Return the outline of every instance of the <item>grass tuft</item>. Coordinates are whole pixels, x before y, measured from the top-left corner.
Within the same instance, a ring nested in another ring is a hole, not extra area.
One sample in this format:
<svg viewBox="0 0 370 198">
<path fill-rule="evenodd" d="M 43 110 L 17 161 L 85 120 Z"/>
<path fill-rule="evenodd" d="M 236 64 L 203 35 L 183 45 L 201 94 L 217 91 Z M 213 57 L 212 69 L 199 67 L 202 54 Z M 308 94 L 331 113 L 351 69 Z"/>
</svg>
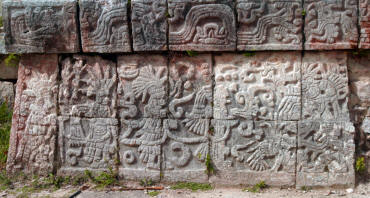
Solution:
<svg viewBox="0 0 370 198">
<path fill-rule="evenodd" d="M 260 181 L 260 182 L 256 184 L 252 187 L 246 188 L 241 191 L 246 191 L 254 193 L 258 193 L 262 190 L 266 188 L 267 188 L 267 186 L 264 181 Z"/>
<path fill-rule="evenodd" d="M 210 185 L 212 184 L 205 183 L 201 183 L 187 182 L 180 182 L 172 186 L 171 187 L 172 190 L 183 189 L 188 189 L 193 191 L 197 191 L 199 190 L 204 191 L 211 190 L 214 188 Z"/>
<path fill-rule="evenodd" d="M 356 164 L 355 169 L 356 167 L 356 172 L 360 173 L 364 173 L 366 170 L 365 160 L 364 157 L 358 157 L 356 160 Z"/>
<path fill-rule="evenodd" d="M 160 191 L 151 191 L 147 193 L 149 194 L 148 195 L 152 197 L 154 197 L 160 194 Z"/>
</svg>

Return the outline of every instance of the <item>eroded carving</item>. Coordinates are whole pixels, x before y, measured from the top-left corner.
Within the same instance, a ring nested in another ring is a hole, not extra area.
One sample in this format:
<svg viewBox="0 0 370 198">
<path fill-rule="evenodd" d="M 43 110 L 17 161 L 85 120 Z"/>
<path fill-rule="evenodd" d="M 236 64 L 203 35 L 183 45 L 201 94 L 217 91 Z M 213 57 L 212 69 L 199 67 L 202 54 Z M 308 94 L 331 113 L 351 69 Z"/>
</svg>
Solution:
<svg viewBox="0 0 370 198">
<path fill-rule="evenodd" d="M 360 39 L 359 48 L 366 49 L 370 49 L 370 1 L 368 0 L 359 0 L 359 11 L 360 35 Z"/>
</svg>

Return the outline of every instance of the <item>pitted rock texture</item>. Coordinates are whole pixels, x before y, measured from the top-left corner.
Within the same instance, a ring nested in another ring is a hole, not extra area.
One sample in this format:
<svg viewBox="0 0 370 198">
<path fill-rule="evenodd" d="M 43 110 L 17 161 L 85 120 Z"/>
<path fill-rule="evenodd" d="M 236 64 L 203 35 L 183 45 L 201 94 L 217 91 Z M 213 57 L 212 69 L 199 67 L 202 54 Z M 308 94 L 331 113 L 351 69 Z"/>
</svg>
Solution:
<svg viewBox="0 0 370 198">
<path fill-rule="evenodd" d="M 236 47 L 236 20 L 234 14 L 234 2 L 231 0 L 210 0 L 206 1 L 202 0 L 168 0 L 168 10 L 170 17 L 168 20 L 169 26 L 169 49 L 175 51 L 183 51 L 187 50 L 202 51 L 235 51 Z"/>
<path fill-rule="evenodd" d="M 168 28 L 167 19 L 167 0 L 155 0 L 157 1 L 149 0 L 131 0 L 131 8 L 132 12 L 131 17 L 132 26 L 133 46 L 135 51 L 160 51 L 167 50 L 167 32 Z"/>
<path fill-rule="evenodd" d="M 6 103 L 7 107 L 10 109 L 12 109 L 14 104 L 15 97 L 14 84 L 10 82 L 0 81 L 0 106 Z"/>
<path fill-rule="evenodd" d="M 368 0 L 359 0 L 359 13 L 360 35 L 360 39 L 359 48 L 364 49 L 370 49 L 370 1 Z"/>
<path fill-rule="evenodd" d="M 238 17 L 238 23 L 239 25 L 237 34 L 238 40 L 237 48 L 241 51 L 244 50 L 301 50 L 303 46 L 302 33 L 303 22 L 302 13 L 302 0 L 237 0 L 236 8 Z"/>
<path fill-rule="evenodd" d="M 305 20 L 305 24 L 304 31 L 306 40 L 305 45 L 305 49 L 310 50 L 320 50 L 343 49 L 352 49 L 356 47 L 358 39 L 357 17 L 358 1 L 350 0 L 304 0 Z"/>
<path fill-rule="evenodd" d="M 17 83 L 15 104 L 13 112 L 12 125 L 7 165 L 7 172 L 10 173 L 22 172 L 28 174 L 37 174 L 48 175 L 53 171 L 55 163 L 57 126 L 57 101 L 58 87 L 57 83 L 58 71 L 58 56 L 54 54 L 50 55 L 28 55 L 22 56 L 20 63 Z"/>
<path fill-rule="evenodd" d="M 128 23 L 127 0 L 80 0 L 80 21 L 83 53 L 84 52 L 115 53 L 116 52 L 131 52 L 131 45 Z"/>
<path fill-rule="evenodd" d="M 19 0 L 15 1 L 11 0 L 7 0 L 3 2 L 3 9 L 6 50 L 10 53 L 74 53 L 79 52 L 79 39 L 76 16 L 77 12 L 77 0 L 62 0 L 58 1 L 50 0 Z"/>
</svg>

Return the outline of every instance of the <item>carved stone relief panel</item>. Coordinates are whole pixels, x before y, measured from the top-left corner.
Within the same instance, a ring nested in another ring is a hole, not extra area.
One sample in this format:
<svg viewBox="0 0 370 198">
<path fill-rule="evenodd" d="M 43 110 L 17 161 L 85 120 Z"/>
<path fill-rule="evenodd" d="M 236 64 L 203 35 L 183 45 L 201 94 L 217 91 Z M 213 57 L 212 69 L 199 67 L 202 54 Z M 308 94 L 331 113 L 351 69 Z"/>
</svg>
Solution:
<svg viewBox="0 0 370 198">
<path fill-rule="evenodd" d="M 304 30 L 306 39 L 305 44 L 305 49 L 310 50 L 348 49 L 351 49 L 357 47 L 358 36 L 357 21 L 357 16 L 358 0 L 305 0 L 304 2 L 305 16 L 305 26 Z"/>
<path fill-rule="evenodd" d="M 167 13 L 167 0 L 131 0 L 131 7 L 132 13 L 131 20 L 132 24 L 133 46 L 135 51 L 158 51 L 167 50 L 167 32 L 168 28 L 167 19 L 166 13 Z"/>
<path fill-rule="evenodd" d="M 57 172 L 64 174 L 72 174 L 76 172 L 83 172 L 87 169 L 94 171 L 101 171 L 110 168 L 114 168 L 115 163 L 118 159 L 118 148 L 117 144 L 118 136 L 118 121 L 113 118 L 88 118 L 68 117 L 58 116 L 59 124 L 58 126 L 59 130 L 58 138 L 59 152 L 59 158 L 61 167 Z"/>
<path fill-rule="evenodd" d="M 303 16 L 302 15 L 302 0 L 237 0 L 236 8 L 238 16 L 238 30 L 237 34 L 238 40 L 238 50 L 301 50 L 303 46 L 302 37 Z"/>
<path fill-rule="evenodd" d="M 169 86 L 169 108 L 170 116 L 174 118 L 210 118 L 213 116 L 212 111 L 212 104 L 213 100 L 212 91 L 212 74 L 213 76 L 212 67 L 212 56 L 209 54 L 204 54 L 193 57 L 189 57 L 178 55 L 176 55 L 170 59 L 169 69 L 170 71 Z"/>
<path fill-rule="evenodd" d="M 354 160 L 355 145 L 353 140 L 355 131 L 353 124 L 348 122 L 302 121 L 299 122 L 298 131 L 297 173 L 297 186 L 313 186 L 354 185 L 355 179 L 355 175 L 353 166 Z"/>
<path fill-rule="evenodd" d="M 58 66 L 58 56 L 54 54 L 52 55 L 24 55 L 20 60 L 15 102 L 10 139 L 10 144 L 7 165 L 7 173 L 23 172 L 27 174 L 38 174 L 47 175 L 54 170 L 54 159 L 56 143 L 57 123 L 57 100 L 58 88 L 57 84 Z"/>
<path fill-rule="evenodd" d="M 359 11 L 360 17 L 359 15 L 360 31 L 360 39 L 359 48 L 366 49 L 370 49 L 370 0 L 359 0 Z"/>
<path fill-rule="evenodd" d="M 11 0 L 7 0 L 3 2 L 3 10 L 5 37 L 6 47 L 8 52 L 21 53 L 70 53 L 79 52 L 79 39 L 76 21 L 77 9 L 77 4 L 76 0 L 62 0 L 58 1 L 48 0 L 40 0 L 36 1 L 30 0 L 19 0 L 15 1 Z"/>
<path fill-rule="evenodd" d="M 112 61 L 98 56 L 74 55 L 73 56 L 65 58 L 61 60 L 62 69 L 61 76 L 61 81 L 59 92 L 59 103 L 61 115 L 70 116 L 96 118 L 107 118 L 109 117 L 114 118 L 116 114 L 116 89 L 117 85 L 116 64 Z"/>
<path fill-rule="evenodd" d="M 310 53 L 306 53 L 303 59 L 302 70 L 302 118 L 306 120 L 316 120 L 349 121 L 348 102 L 348 98 L 349 92 L 348 87 L 347 64 L 347 54 L 344 52 L 312 52 Z"/>
<path fill-rule="evenodd" d="M 266 53 L 264 52 L 248 57 L 236 54 L 224 54 L 219 56 L 215 56 L 215 76 L 214 99 L 214 106 L 213 110 L 215 119 L 241 119 L 256 120 L 260 119 L 265 120 L 297 120 L 300 118 L 301 106 L 301 93 L 300 74 L 301 58 L 300 53 L 292 52 Z"/>
<path fill-rule="evenodd" d="M 118 111 L 121 119 L 146 118 L 163 118 L 167 117 L 168 107 L 167 108 L 168 100 L 168 84 L 167 57 L 160 55 L 151 55 L 147 54 L 145 55 L 126 55 L 118 57 L 118 76 L 119 80 L 117 93 L 118 97 Z"/>
<path fill-rule="evenodd" d="M 278 186 L 291 186 L 295 184 L 296 148 L 297 122 L 293 121 L 253 121 L 231 120 L 218 120 L 214 119 L 212 123 L 213 130 L 212 131 L 210 152 L 212 161 L 217 171 L 215 175 L 210 178 L 211 183 L 224 184 L 233 184 L 231 185 L 246 184 L 253 185 L 261 181 L 265 181 L 267 185 Z"/>
<path fill-rule="evenodd" d="M 129 52 L 131 51 L 127 9 L 127 0 L 80 0 L 80 20 L 82 43 L 83 52 L 115 53 L 113 52 Z"/>
<path fill-rule="evenodd" d="M 164 120 L 164 132 L 167 139 L 162 148 L 162 176 L 161 181 L 177 182 L 179 181 L 208 182 L 207 168 L 206 167 L 205 162 L 209 153 L 209 142 L 208 138 L 210 123 L 210 119 L 184 118 L 186 119 L 168 119 Z"/>
<path fill-rule="evenodd" d="M 236 48 L 236 22 L 233 9 L 234 9 L 234 4 L 232 0 L 168 0 L 168 5 L 170 18 L 168 19 L 169 25 L 169 46 L 170 50 L 179 51 L 191 50 L 200 51 L 234 51 Z"/>
</svg>

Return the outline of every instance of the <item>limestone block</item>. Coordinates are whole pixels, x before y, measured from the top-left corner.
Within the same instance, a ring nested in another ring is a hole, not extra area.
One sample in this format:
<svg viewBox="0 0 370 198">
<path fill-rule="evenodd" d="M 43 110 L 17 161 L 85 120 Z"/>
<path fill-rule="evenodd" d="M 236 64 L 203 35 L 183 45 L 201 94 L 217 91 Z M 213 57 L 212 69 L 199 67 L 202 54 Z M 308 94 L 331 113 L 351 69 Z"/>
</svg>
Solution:
<svg viewBox="0 0 370 198">
<path fill-rule="evenodd" d="M 249 57 L 236 54 L 224 54 L 219 56 L 215 56 L 215 77 L 214 100 L 214 119 L 242 119 L 255 120 L 259 119 L 266 120 L 296 120 L 300 119 L 301 105 L 301 78 L 300 74 L 301 58 L 300 53 L 296 52 L 281 52 L 273 53 L 261 52 Z"/>
<path fill-rule="evenodd" d="M 15 98 L 14 85 L 13 83 L 4 81 L 0 81 L 0 106 L 4 103 L 6 103 L 9 109 L 13 109 L 14 102 Z"/>
<path fill-rule="evenodd" d="M 97 172 L 107 170 L 110 168 L 114 168 L 116 160 L 118 162 L 118 141 L 118 120 L 111 118 L 89 118 L 67 117 L 60 116 L 58 119 L 58 127 L 59 131 L 58 138 L 59 155 L 58 158 L 61 166 L 57 173 L 61 174 L 65 174 L 84 173 L 85 170 L 89 170 Z"/>
<path fill-rule="evenodd" d="M 305 24 L 304 31 L 306 40 L 305 45 L 305 50 L 321 50 L 344 49 L 352 49 L 357 47 L 358 36 L 357 19 L 358 6 L 357 1 L 351 0 L 304 0 L 305 18 Z"/>
<path fill-rule="evenodd" d="M 236 50 L 236 22 L 233 10 L 234 8 L 234 4 L 232 0 L 168 0 L 168 5 L 170 18 L 168 19 L 169 25 L 169 49 L 176 51 L 194 50 L 195 51 L 232 51 Z"/>
<path fill-rule="evenodd" d="M 368 0 L 359 0 L 359 13 L 360 35 L 360 39 L 359 48 L 364 49 L 370 49 L 370 1 Z"/>
<path fill-rule="evenodd" d="M 118 57 L 118 65 L 117 70 L 119 79 L 117 92 L 118 102 L 118 111 L 121 119 L 146 118 L 164 118 L 167 116 L 168 108 L 167 106 L 168 102 L 168 82 L 167 59 L 165 56 L 159 55 L 145 55 L 141 54 L 139 55 L 124 55 Z"/>
<path fill-rule="evenodd" d="M 132 27 L 133 43 L 133 47 L 135 51 L 160 51 L 167 50 L 167 32 L 168 28 L 167 19 L 166 13 L 167 13 L 167 0 L 131 0 L 131 11 L 132 9 L 131 17 Z"/>
<path fill-rule="evenodd" d="M 161 146 L 166 140 L 162 119 L 156 118 L 140 118 L 142 119 L 127 120 L 121 119 L 119 142 L 119 153 L 121 165 L 119 167 L 119 175 L 125 179 L 134 180 L 150 179 L 154 181 L 160 181 L 161 155 Z"/>
<path fill-rule="evenodd" d="M 15 1 L 11 0 L 5 0 L 3 3 L 4 29 L 6 34 L 5 39 L 6 47 L 8 52 L 17 53 L 72 53 L 79 52 L 79 40 L 76 17 L 77 15 L 77 4 L 76 0 L 61 0 L 57 1 L 51 0 L 19 0 Z"/>
<path fill-rule="evenodd" d="M 298 141 L 297 164 L 297 187 L 308 186 L 354 186 L 355 182 L 355 175 L 353 166 L 354 162 L 355 145 L 353 140 L 355 131 L 353 124 L 348 122 L 336 122 L 314 121 L 300 121 L 298 125 Z"/>
<path fill-rule="evenodd" d="M 175 182 L 184 181 L 199 182 L 203 183 L 208 181 L 207 169 L 205 163 L 206 159 L 209 154 L 209 142 L 208 138 L 210 122 L 210 119 L 168 119 L 164 120 L 164 136 L 168 137 L 162 148 L 163 155 L 162 164 L 162 176 L 161 181 Z"/>
<path fill-rule="evenodd" d="M 131 50 L 127 11 L 127 0 L 80 0 L 80 25 L 82 41 L 82 46 L 83 52 L 113 53 L 118 52 L 130 52 Z"/>
<path fill-rule="evenodd" d="M 302 33 L 303 20 L 302 13 L 302 0 L 237 0 L 237 4 L 236 8 L 238 16 L 238 33 L 237 31 L 238 42 L 237 46 L 238 50 L 300 50 L 303 48 Z"/>
<path fill-rule="evenodd" d="M 211 120 L 214 128 L 211 138 L 211 149 L 210 147 L 211 158 L 216 170 L 216 174 L 210 178 L 211 183 L 238 185 L 253 185 L 262 181 L 271 186 L 293 186 L 295 182 L 296 150 L 297 121 L 253 121 L 231 120 L 215 120 Z"/>
<path fill-rule="evenodd" d="M 7 173 L 23 172 L 27 174 L 38 174 L 47 175 L 53 171 L 54 167 L 54 157 L 56 152 L 57 114 L 57 103 L 58 87 L 57 83 L 58 69 L 58 56 L 54 54 L 49 55 L 23 55 L 20 62 L 16 92 L 15 106 L 13 112 L 12 125 L 7 165 Z"/>
<path fill-rule="evenodd" d="M 116 115 L 116 89 L 117 85 L 116 64 L 112 61 L 98 56 L 74 55 L 69 57 L 65 57 L 61 62 L 62 67 L 61 78 L 61 82 L 59 90 L 59 106 L 61 115 L 69 116 L 96 118 L 114 118 Z"/>
<path fill-rule="evenodd" d="M 169 68 L 170 72 L 169 79 L 169 111 L 174 118 L 210 118 L 213 116 L 212 109 L 213 96 L 212 95 L 212 56 L 209 54 L 203 54 L 194 57 L 190 57 L 178 55 L 173 56 L 170 60 Z"/>
<path fill-rule="evenodd" d="M 302 119 L 308 120 L 343 121 L 349 121 L 348 100 L 349 91 L 348 86 L 347 63 L 347 54 L 344 52 L 313 52 L 309 53 L 305 53 L 303 60 L 302 67 Z"/>
</svg>

